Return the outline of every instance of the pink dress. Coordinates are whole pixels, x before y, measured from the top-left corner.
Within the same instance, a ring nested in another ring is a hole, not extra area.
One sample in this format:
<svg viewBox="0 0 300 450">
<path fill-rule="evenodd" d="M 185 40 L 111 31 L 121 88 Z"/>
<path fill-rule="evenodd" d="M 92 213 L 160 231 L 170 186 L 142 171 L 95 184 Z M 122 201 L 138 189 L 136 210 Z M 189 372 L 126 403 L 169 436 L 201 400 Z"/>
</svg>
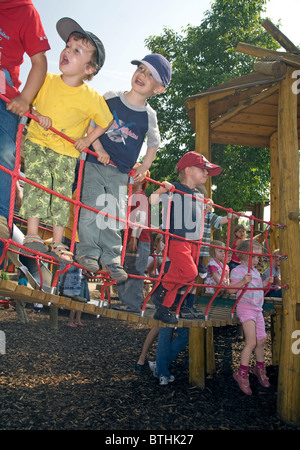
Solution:
<svg viewBox="0 0 300 450">
<path fill-rule="evenodd" d="M 221 262 L 213 258 L 211 258 L 208 263 L 206 267 L 207 271 L 207 276 L 205 279 L 205 284 L 208 285 L 217 285 L 213 277 L 213 273 L 216 273 L 219 277 L 221 281 L 222 273 L 224 268 L 224 264 Z M 221 283 L 224 285 L 228 285 L 229 283 L 229 268 L 227 264 L 226 264 L 223 282 Z M 212 294 L 216 293 L 215 292 L 215 288 L 211 287 L 206 287 L 206 292 Z"/>
</svg>

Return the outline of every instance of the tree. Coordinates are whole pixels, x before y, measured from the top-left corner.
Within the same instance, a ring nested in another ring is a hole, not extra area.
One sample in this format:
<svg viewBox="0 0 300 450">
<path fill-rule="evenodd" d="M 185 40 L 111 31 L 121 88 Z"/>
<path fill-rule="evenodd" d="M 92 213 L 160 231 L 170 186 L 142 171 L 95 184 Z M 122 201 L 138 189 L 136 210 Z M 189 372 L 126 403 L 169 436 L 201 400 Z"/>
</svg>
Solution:
<svg viewBox="0 0 300 450">
<path fill-rule="evenodd" d="M 165 93 L 150 100 L 151 104 L 157 112 L 162 139 L 162 146 L 151 168 L 151 177 L 159 180 L 167 179 L 172 182 L 176 179 L 175 166 L 179 158 L 186 152 L 195 148 L 195 135 L 185 110 L 184 103 L 187 97 L 252 71 L 254 58 L 234 51 L 240 41 L 276 50 L 280 46 L 261 26 L 261 15 L 265 10 L 266 0 L 215 0 L 200 25 L 196 27 L 188 26 L 179 34 L 165 27 L 161 36 L 150 36 L 145 42 L 150 51 L 160 53 L 167 57 L 172 64 L 173 73 L 171 82 Z M 267 198 L 269 185 L 269 174 L 270 164 L 268 151 L 230 146 L 212 146 L 213 160 L 224 168 L 221 176 L 212 181 L 217 185 L 213 195 L 215 203 L 241 211 L 241 202 L 250 204 Z M 232 173 L 243 173 L 244 177 L 233 177 Z"/>
</svg>

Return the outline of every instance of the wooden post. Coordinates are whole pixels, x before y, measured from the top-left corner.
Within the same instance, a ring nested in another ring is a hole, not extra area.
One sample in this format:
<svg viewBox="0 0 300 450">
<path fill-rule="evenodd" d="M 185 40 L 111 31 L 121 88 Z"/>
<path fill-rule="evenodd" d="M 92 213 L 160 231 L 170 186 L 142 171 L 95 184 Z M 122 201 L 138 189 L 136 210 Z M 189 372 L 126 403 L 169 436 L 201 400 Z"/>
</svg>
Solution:
<svg viewBox="0 0 300 450">
<path fill-rule="evenodd" d="M 203 388 L 205 387 L 205 332 L 204 328 L 200 327 L 190 327 L 189 330 L 189 380 L 190 384 Z"/>
<path fill-rule="evenodd" d="M 288 256 L 287 260 L 283 260 L 281 264 L 282 281 L 290 287 L 283 292 L 282 337 L 279 370 L 277 407 L 278 416 L 285 422 L 292 424 L 300 424 L 300 356 L 292 349 L 295 342 L 292 333 L 300 329 L 300 322 L 296 320 L 296 305 L 299 301 L 300 285 L 300 237 L 298 221 L 290 220 L 289 213 L 299 209 L 299 167 L 297 121 L 297 95 L 293 93 L 292 86 L 293 81 L 292 76 L 294 69 L 289 66 L 285 80 L 280 82 L 278 112 L 278 143 L 279 165 L 280 222 L 288 227 L 280 232 L 280 251 Z"/>
<path fill-rule="evenodd" d="M 270 139 L 270 156 L 271 168 L 270 173 L 271 177 L 270 188 L 270 217 L 271 221 L 275 223 L 279 223 L 279 166 L 278 143 L 278 132 L 274 132 Z M 270 248 L 271 252 L 272 252 L 279 248 L 279 229 L 274 227 L 272 230 L 272 233 L 270 233 Z"/>
<path fill-rule="evenodd" d="M 195 147 L 195 151 L 202 154 L 204 156 L 211 162 L 210 130 L 209 113 L 209 96 L 204 97 L 196 100 L 195 109 L 195 128 L 196 136 Z M 211 195 L 211 177 L 208 177 L 206 184 L 207 194 L 208 198 L 212 198 Z"/>
<path fill-rule="evenodd" d="M 206 363 L 206 373 L 210 375 L 214 374 L 216 372 L 215 355 L 214 340 L 213 331 L 213 327 L 207 327 L 205 330 L 205 341 L 206 359 L 205 357 Z"/>
</svg>

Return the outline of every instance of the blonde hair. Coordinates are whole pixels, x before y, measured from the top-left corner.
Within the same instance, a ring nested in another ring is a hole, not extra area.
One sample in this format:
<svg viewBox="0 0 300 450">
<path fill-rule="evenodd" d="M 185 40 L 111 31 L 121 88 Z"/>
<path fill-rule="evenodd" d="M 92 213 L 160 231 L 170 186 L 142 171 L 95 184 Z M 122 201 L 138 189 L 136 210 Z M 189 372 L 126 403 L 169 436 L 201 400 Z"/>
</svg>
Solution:
<svg viewBox="0 0 300 450">
<path fill-rule="evenodd" d="M 211 240 L 211 244 L 216 246 L 225 248 L 226 247 L 224 243 L 221 241 L 217 240 L 213 240 L 212 242 Z M 214 247 L 210 247 L 209 250 L 210 256 L 213 258 L 215 258 L 215 252 L 216 248 Z"/>
<path fill-rule="evenodd" d="M 246 239 L 241 242 L 237 249 L 237 250 L 247 253 L 245 252 L 250 252 L 251 246 L 251 241 L 250 239 Z M 254 240 L 252 242 L 252 252 L 256 254 L 256 250 L 261 250 L 261 252 L 263 248 L 262 246 L 258 241 Z M 238 255 L 241 259 L 245 260 L 248 255 L 241 253 Z"/>
</svg>

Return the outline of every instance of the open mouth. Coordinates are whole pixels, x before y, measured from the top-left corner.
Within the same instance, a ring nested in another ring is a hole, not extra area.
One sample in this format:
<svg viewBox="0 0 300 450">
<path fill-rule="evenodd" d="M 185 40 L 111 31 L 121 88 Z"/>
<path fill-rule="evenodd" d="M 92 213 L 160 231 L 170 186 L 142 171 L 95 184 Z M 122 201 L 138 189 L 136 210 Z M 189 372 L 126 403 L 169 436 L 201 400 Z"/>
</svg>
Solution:
<svg viewBox="0 0 300 450">
<path fill-rule="evenodd" d="M 144 83 L 141 79 L 137 78 L 136 77 L 135 83 L 139 86 L 144 86 Z"/>
<path fill-rule="evenodd" d="M 69 61 L 67 57 L 65 56 L 64 55 L 61 59 L 61 65 L 65 65 L 69 63 Z"/>
</svg>

